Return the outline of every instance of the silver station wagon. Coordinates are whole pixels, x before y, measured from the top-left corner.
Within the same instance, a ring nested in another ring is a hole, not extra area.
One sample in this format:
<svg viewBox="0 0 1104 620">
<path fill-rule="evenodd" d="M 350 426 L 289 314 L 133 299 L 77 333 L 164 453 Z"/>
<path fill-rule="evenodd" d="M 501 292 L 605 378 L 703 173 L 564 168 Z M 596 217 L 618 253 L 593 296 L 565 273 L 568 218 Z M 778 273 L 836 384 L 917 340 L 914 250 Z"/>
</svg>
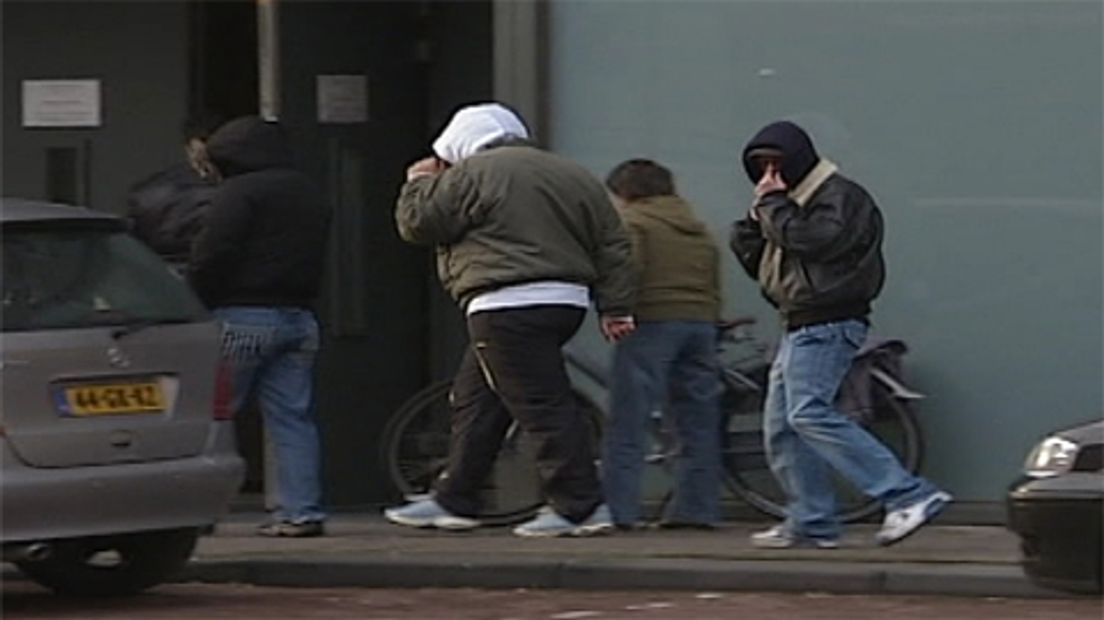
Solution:
<svg viewBox="0 0 1104 620">
<path fill-rule="evenodd" d="M 126 221 L 87 209 L 5 198 L 0 203 L 2 269 L 0 422 L 3 560 L 15 563 L 28 577 L 60 593 L 89 596 L 130 594 L 164 581 L 188 561 L 200 532 L 222 517 L 242 481 L 244 468 L 235 446 L 228 377 L 219 364 L 219 326 L 190 290 L 153 252 L 127 233 Z"/>
</svg>

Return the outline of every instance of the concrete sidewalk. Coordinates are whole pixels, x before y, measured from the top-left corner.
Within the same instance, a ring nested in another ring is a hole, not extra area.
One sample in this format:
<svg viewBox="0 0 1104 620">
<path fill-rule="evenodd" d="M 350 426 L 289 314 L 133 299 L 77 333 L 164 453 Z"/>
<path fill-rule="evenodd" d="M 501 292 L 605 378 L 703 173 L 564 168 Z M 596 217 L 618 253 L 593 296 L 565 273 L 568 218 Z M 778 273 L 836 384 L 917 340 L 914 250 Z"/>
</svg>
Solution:
<svg viewBox="0 0 1104 620">
<path fill-rule="evenodd" d="M 181 580 L 305 586 L 536 588 L 822 591 L 836 593 L 883 593 L 1018 597 L 1066 596 L 1031 585 L 1018 566 L 1018 541 L 1013 534 L 997 526 L 929 526 L 894 547 L 880 548 L 871 541 L 876 525 L 850 526 L 839 550 L 763 550 L 750 547 L 747 534 L 765 524 L 730 523 L 716 531 L 643 531 L 580 539 L 518 539 L 506 528 L 487 528 L 458 534 L 389 525 L 376 513 L 335 515 L 328 524 L 328 536 L 310 539 L 272 539 L 255 536 L 252 530 L 263 518 L 259 513 L 236 513 L 200 542 L 195 559 Z"/>
</svg>

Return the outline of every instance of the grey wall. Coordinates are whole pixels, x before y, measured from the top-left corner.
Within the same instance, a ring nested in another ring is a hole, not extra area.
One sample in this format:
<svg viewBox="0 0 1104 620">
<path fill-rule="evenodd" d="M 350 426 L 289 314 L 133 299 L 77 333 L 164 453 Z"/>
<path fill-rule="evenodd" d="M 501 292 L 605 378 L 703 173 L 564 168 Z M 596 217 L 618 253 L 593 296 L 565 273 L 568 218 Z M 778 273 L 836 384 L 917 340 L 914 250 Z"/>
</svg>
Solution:
<svg viewBox="0 0 1104 620">
<path fill-rule="evenodd" d="M 732 220 L 746 211 L 752 187 L 737 161 L 744 142 L 765 122 L 788 117 L 809 129 L 821 151 L 871 190 L 886 214 L 889 280 L 874 315 L 877 334 L 904 338 L 914 349 L 906 363 L 915 384 L 931 396 L 919 409 L 929 448 L 926 472 L 966 500 L 998 501 L 1035 438 L 1049 430 L 1102 414 L 1102 93 L 1101 4 L 1097 2 L 686 2 L 552 1 L 550 9 L 550 117 L 552 147 L 582 161 L 600 176 L 627 156 L 651 156 L 673 167 L 683 193 L 695 202 L 722 241 Z M 759 315 L 764 337 L 775 337 L 773 314 L 731 258 L 726 256 L 727 313 Z M 591 329 L 581 346 L 601 352 Z"/>
<path fill-rule="evenodd" d="M 72 147 L 90 154 L 90 205 L 103 211 L 123 212 L 128 186 L 141 177 L 182 158 L 179 128 L 187 109 L 187 8 L 183 2 L 40 2 L 4 1 L 2 8 L 3 34 L 3 195 L 42 198 L 46 196 L 45 150 L 52 147 Z M 97 129 L 25 129 L 21 127 L 21 81 L 27 79 L 101 79 L 103 125 Z"/>
</svg>

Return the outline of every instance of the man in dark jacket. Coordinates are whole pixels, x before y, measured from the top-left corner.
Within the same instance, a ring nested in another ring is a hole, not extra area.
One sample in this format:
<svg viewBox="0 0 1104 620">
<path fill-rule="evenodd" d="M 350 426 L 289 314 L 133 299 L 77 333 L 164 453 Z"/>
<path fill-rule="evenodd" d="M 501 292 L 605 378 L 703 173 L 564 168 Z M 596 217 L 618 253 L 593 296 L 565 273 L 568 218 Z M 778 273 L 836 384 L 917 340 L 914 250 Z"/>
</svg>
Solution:
<svg viewBox="0 0 1104 620">
<path fill-rule="evenodd" d="M 280 127 L 253 116 L 232 120 L 212 135 L 206 149 L 219 184 L 208 212 L 206 226 L 193 247 L 189 270 L 190 283 L 223 322 L 223 356 L 233 372 L 234 410 L 239 412 L 251 394 L 256 394 L 275 452 L 278 506 L 271 522 L 261 526 L 257 533 L 269 536 L 313 536 L 322 534 L 325 515 L 321 508 L 320 441 L 314 405 L 313 373 L 320 340 L 319 327 L 311 307 L 319 291 L 330 215 L 321 193 L 305 174 L 293 168 L 290 148 Z"/>
<path fill-rule="evenodd" d="M 753 545 L 780 548 L 802 545 L 836 548 L 840 527 L 835 509 L 830 469 L 834 469 L 858 489 L 884 503 L 887 516 L 875 539 L 884 546 L 904 539 L 942 510 L 952 496 L 905 470 L 891 451 L 835 407 L 834 401 L 855 354 L 867 336 L 871 303 L 880 291 L 885 277 L 881 247 L 884 221 L 872 198 L 860 185 L 839 174 L 836 166 L 818 155 L 808 135 L 798 126 L 786 121 L 770 124 L 757 133 L 743 150 L 743 164 L 755 188 L 755 200 L 746 217 L 735 223 L 730 244 L 745 270 L 759 281 L 765 297 L 779 310 L 785 330 L 770 375 L 764 414 L 765 446 L 772 470 L 788 497 L 787 518 L 782 524 L 752 536 Z"/>
<path fill-rule="evenodd" d="M 614 340 L 633 330 L 629 241 L 600 182 L 578 165 L 526 143 L 527 128 L 513 112 L 494 103 L 466 107 L 457 112 L 433 146 L 436 156 L 411 165 L 394 213 L 400 235 L 409 242 L 436 245 L 440 278 L 467 316 L 470 344 L 454 380 L 450 401 L 454 405 L 449 462 L 431 497 L 385 511 L 386 518 L 401 525 L 459 530 L 478 527 L 479 491 L 490 472 L 512 417 L 536 443 L 538 468 L 549 509 L 513 530 L 516 535 L 531 537 L 587 535 L 612 529 L 609 511 L 604 504 L 584 417 L 573 396 L 560 349 L 579 329 L 593 295 L 604 334 Z"/>
<path fill-rule="evenodd" d="M 714 239 L 689 203 L 677 194 L 671 171 L 652 160 L 635 159 L 618 164 L 605 180 L 632 241 L 634 270 L 638 291 L 633 314 L 638 328 L 615 345 L 608 423 L 603 434 L 602 470 L 605 495 L 617 526 L 627 530 L 638 526 L 641 514 L 640 491 L 647 429 L 654 411 L 663 410 L 673 429 L 679 446 L 673 495 L 659 526 L 711 528 L 719 518 L 720 445 L 718 428 L 720 385 L 716 360 L 717 322 L 720 310 L 719 257 Z"/>
</svg>

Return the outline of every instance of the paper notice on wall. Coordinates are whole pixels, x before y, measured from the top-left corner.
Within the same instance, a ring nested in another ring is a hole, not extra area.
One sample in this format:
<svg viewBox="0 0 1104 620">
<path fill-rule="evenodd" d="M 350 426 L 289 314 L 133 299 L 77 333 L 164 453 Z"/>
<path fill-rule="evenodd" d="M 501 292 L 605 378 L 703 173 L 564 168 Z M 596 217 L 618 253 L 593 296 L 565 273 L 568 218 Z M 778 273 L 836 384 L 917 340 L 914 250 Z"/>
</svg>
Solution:
<svg viewBox="0 0 1104 620">
<path fill-rule="evenodd" d="M 81 79 L 77 80 L 23 80 L 22 85 L 22 126 L 27 127 L 97 127 L 101 125 L 101 95 L 100 80 L 92 79 Z"/>
<path fill-rule="evenodd" d="M 318 123 L 361 123 L 368 121 L 368 92 L 367 75 L 317 75 L 317 97 Z"/>
</svg>

